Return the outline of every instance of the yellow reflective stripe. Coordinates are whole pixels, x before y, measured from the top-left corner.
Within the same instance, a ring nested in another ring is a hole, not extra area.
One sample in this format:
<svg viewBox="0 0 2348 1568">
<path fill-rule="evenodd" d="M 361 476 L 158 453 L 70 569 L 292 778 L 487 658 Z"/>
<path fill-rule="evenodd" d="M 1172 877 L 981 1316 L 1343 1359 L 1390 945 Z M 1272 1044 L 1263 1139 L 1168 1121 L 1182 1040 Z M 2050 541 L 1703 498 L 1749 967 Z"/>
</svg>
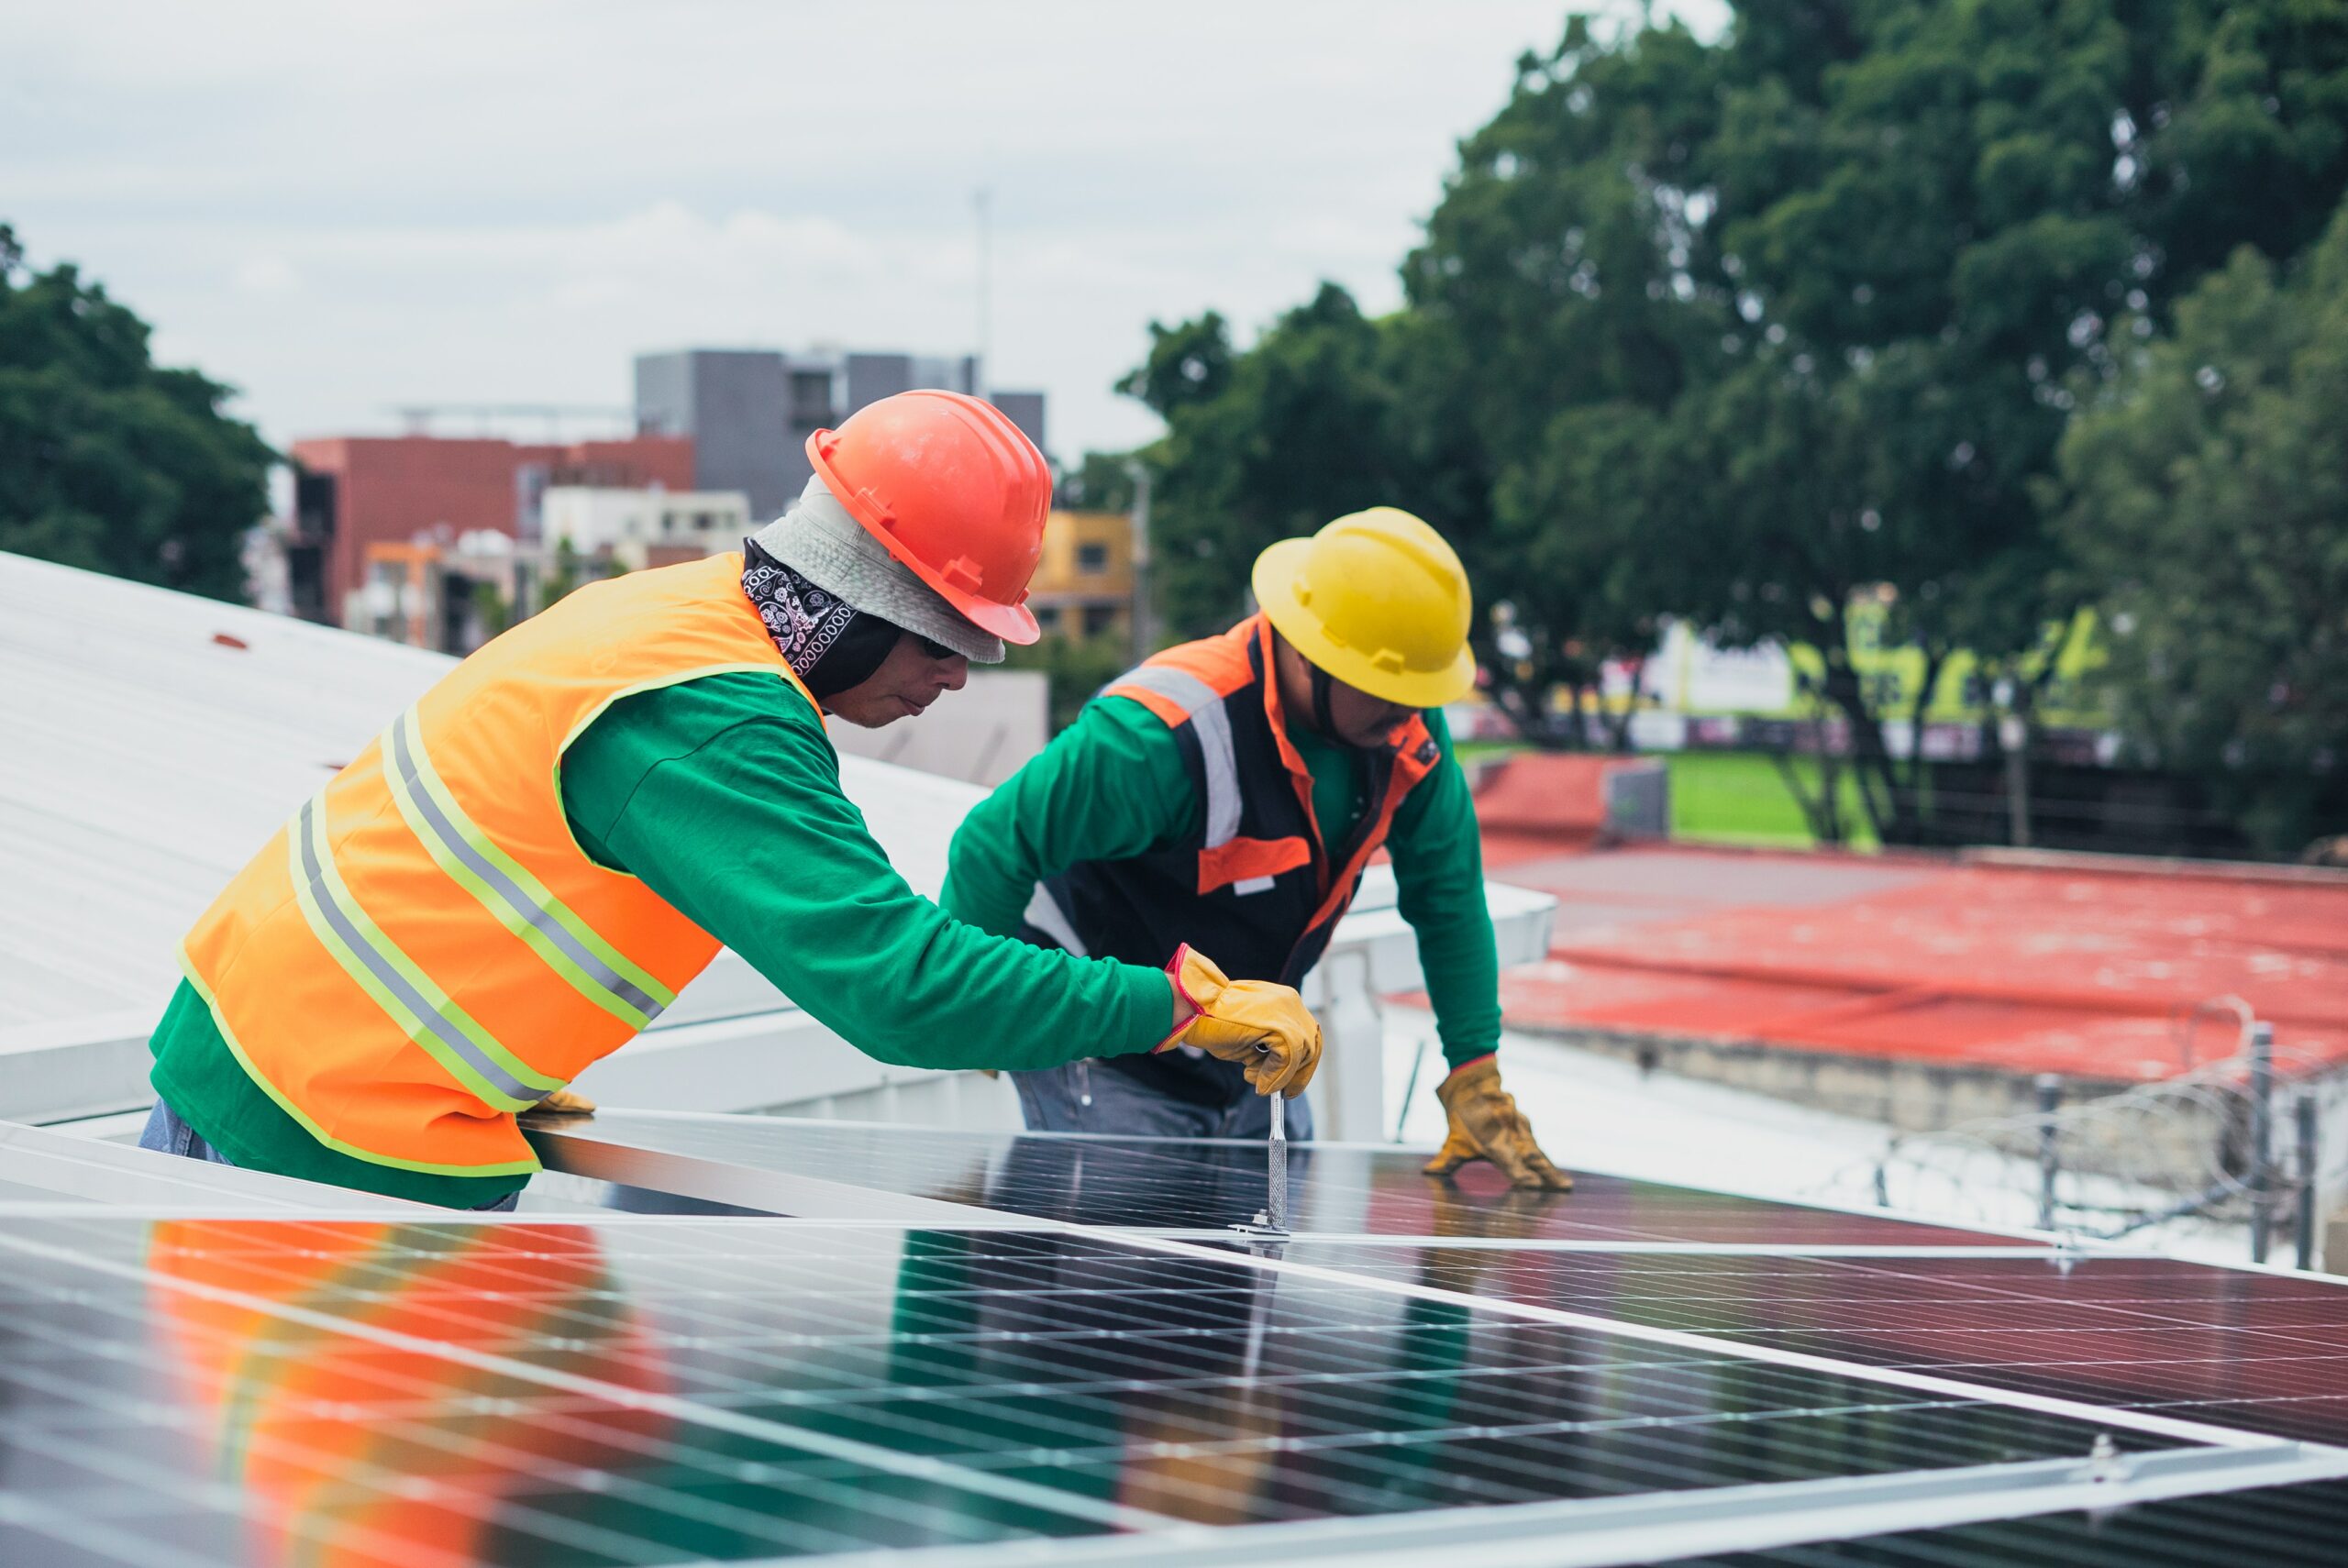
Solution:
<svg viewBox="0 0 2348 1568">
<path fill-rule="evenodd" d="M 430 1175 L 466 1177 L 535 1174 L 543 1167 L 536 1158 L 481 1165 L 456 1165 L 403 1159 L 357 1145 L 330 1134 L 284 1093 L 260 1068 L 237 1036 L 215 994 L 183 945 L 180 955 L 181 970 L 205 1005 L 220 1037 L 249 1078 L 316 1141 L 333 1151 L 374 1165 Z"/>
<path fill-rule="evenodd" d="M 585 999 L 637 1030 L 648 1026 L 674 999 L 674 992 L 615 949 L 474 823 L 436 772 L 423 741 L 420 718 L 413 706 L 394 721 L 382 738 L 385 775 L 403 816 L 437 864 Z"/>
<path fill-rule="evenodd" d="M 303 911 L 314 933 L 346 971 L 403 1031 L 487 1105 L 506 1111 L 525 1110 L 561 1084 L 525 1066 L 483 1029 L 382 931 L 350 893 L 335 862 L 327 825 L 326 796 L 323 791 L 302 807 L 294 831 L 289 834 L 289 867 Z"/>
</svg>

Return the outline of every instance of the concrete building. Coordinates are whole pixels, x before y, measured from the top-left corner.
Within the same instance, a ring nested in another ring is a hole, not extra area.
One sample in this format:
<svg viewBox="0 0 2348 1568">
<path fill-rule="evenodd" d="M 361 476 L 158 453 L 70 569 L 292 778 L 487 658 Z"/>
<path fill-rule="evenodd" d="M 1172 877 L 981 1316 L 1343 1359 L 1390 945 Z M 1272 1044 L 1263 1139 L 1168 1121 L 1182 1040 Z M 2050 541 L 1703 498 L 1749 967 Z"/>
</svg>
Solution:
<svg viewBox="0 0 2348 1568">
<path fill-rule="evenodd" d="M 1131 635 L 1134 586 L 1132 520 L 1126 513 L 1054 510 L 1047 518 L 1042 556 L 1030 587 L 1028 602 L 1046 635 L 1081 637 Z"/>
<path fill-rule="evenodd" d="M 691 440 L 658 434 L 618 440 L 534 445 L 494 438 L 446 438 L 426 436 L 313 438 L 294 442 L 290 453 L 295 470 L 295 509 L 285 544 L 288 600 L 295 614 L 335 625 L 345 623 L 345 597 L 366 581 L 370 545 L 450 541 L 483 529 L 529 542 L 536 537 L 539 496 L 553 484 L 692 489 L 693 455 Z"/>
<path fill-rule="evenodd" d="M 694 348 L 640 355 L 635 360 L 635 409 L 639 429 L 692 438 L 695 456 L 691 488 L 705 491 L 740 491 L 748 497 L 751 517 L 761 524 L 781 513 L 800 493 L 812 471 L 803 447 L 815 429 L 836 426 L 853 412 L 887 396 L 921 387 L 976 393 L 982 382 L 975 357 L 927 357 L 899 353 Z M 1045 393 L 1035 392 L 998 392 L 988 394 L 1041 448 L 1045 444 Z"/>
<path fill-rule="evenodd" d="M 674 564 L 737 547 L 751 531 L 749 503 L 744 492 L 559 486 L 547 490 L 541 502 L 541 540 L 548 551 L 566 542 L 581 557 L 606 561 L 630 571 Z"/>
<path fill-rule="evenodd" d="M 343 599 L 345 629 L 421 648 L 461 656 L 474 650 L 520 617 L 536 611 L 545 572 L 540 559 L 504 532 L 480 528 L 452 538 L 426 535 L 406 542 L 371 542 L 365 547 L 362 582 Z"/>
</svg>

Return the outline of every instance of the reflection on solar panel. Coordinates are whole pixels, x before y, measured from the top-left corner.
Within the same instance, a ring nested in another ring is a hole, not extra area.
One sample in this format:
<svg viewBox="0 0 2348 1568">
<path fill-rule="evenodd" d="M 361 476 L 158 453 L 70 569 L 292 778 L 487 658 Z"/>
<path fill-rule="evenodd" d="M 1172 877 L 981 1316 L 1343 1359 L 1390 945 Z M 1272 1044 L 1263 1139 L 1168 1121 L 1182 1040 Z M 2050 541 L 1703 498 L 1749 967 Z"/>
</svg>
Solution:
<svg viewBox="0 0 2348 1568">
<path fill-rule="evenodd" d="M 2348 1443 L 2348 1286 L 2331 1281 L 2209 1267 L 2162 1258 L 1922 1256 L 1911 1257 L 1666 1256 L 1310 1242 L 1293 1245 L 1290 1257 L 1345 1271 L 1810 1353 L 1871 1365 L 1923 1370 L 1995 1387 L 2147 1409 L 2312 1441 Z"/>
<path fill-rule="evenodd" d="M 783 1119 L 619 1112 L 547 1126 L 534 1135 L 551 1168 L 604 1171 L 593 1162 L 596 1147 L 689 1156 L 715 1167 L 728 1187 L 696 1196 L 758 1205 L 762 1196 L 785 1213 L 871 1213 L 870 1189 L 1090 1226 L 1215 1231 L 1249 1219 L 1265 1202 L 1265 1149 L 1260 1143 L 995 1134 Z M 1759 1243 L 1783 1247 L 2012 1245 L 2012 1238 L 1588 1174 L 1570 1194 L 1512 1191 L 1487 1166 L 1471 1167 L 1452 1183 L 1422 1176 L 1425 1155 L 1398 1149 L 1296 1144 L 1288 1160 L 1297 1232 L 1607 1242 Z M 840 1197 L 820 1183 L 854 1183 L 847 1209 L 824 1207 Z"/>
<path fill-rule="evenodd" d="M 2116 1255 L 2066 1263 L 2042 1242 L 1602 1178 L 1547 1202 L 1418 1176 L 1418 1155 L 1359 1147 L 1299 1151 L 1299 1209 L 1314 1234 L 1252 1253 L 1212 1227 L 1261 1203 L 1261 1145 L 973 1135 L 703 1117 L 605 1116 L 548 1148 L 812 1218 L 226 1215 L 198 1219 L 0 1201 L 0 1564 L 661 1564 L 906 1551 L 926 1568 L 1006 1563 L 1516 1562 L 2097 1561 L 2110 1518 L 2176 1520 L 2142 1536 L 2181 1562 L 2238 1560 L 2177 1547 L 2257 1518 L 2275 1559 L 2316 1540 L 2348 1483 L 2324 1349 L 2348 1335 L 2348 1290 L 2312 1282 Z"/>
</svg>

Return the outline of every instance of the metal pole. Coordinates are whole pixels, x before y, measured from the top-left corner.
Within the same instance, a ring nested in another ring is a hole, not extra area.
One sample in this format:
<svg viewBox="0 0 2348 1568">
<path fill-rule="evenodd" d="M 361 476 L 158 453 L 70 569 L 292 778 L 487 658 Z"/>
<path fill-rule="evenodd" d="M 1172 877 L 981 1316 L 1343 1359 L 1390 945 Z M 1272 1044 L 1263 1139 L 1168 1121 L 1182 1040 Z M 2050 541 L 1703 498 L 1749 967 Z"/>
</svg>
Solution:
<svg viewBox="0 0 2348 1568">
<path fill-rule="evenodd" d="M 2058 1074 L 2047 1073 L 2037 1075 L 2035 1084 L 2039 1118 L 2039 1148 L 2040 1188 L 2036 1228 L 2043 1231 L 2054 1229 L 2056 1179 L 2059 1172 L 2058 1127 L 2056 1116 L 2063 1097 L 2063 1081 Z"/>
<path fill-rule="evenodd" d="M 2004 757 L 2010 841 L 2013 847 L 2028 847 L 2031 842 L 2028 762 L 2028 723 L 2020 713 L 2009 713 L 2000 720 L 1999 737 Z"/>
<path fill-rule="evenodd" d="M 1403 1143 L 1404 1131 L 1428 1047 L 1428 1041 L 1423 1034 L 1418 1043 L 1391 1142 L 1398 1143 Z"/>
<path fill-rule="evenodd" d="M 2251 1251 L 2254 1263 L 2265 1264 L 2269 1248 L 2271 1223 L 2270 1207 L 2272 1155 L 2273 1024 L 2262 1021 L 2252 1024 L 2250 1075 L 2251 1153 L 2249 1180 L 2252 1202 L 2251 1223 Z"/>
<path fill-rule="evenodd" d="M 976 296 L 977 362 L 974 385 L 967 389 L 971 395 L 985 397 L 991 380 L 991 189 L 982 186 L 974 191 L 972 198 L 976 225 Z"/>
<path fill-rule="evenodd" d="M 2295 1104 L 2298 1181 L 2295 1240 L 2296 1266 L 2304 1271 L 2314 1267 L 2316 1232 L 2318 1108 L 2315 1095 L 2311 1091 L 2299 1094 Z"/>
<path fill-rule="evenodd" d="M 1132 658 L 1136 666 L 1157 650 L 1150 590 L 1151 560 L 1150 519 L 1151 478 L 1147 467 L 1137 459 L 1125 464 L 1135 488 L 1131 513 L 1131 552 L 1132 598 L 1129 620 L 1133 641 Z"/>
</svg>

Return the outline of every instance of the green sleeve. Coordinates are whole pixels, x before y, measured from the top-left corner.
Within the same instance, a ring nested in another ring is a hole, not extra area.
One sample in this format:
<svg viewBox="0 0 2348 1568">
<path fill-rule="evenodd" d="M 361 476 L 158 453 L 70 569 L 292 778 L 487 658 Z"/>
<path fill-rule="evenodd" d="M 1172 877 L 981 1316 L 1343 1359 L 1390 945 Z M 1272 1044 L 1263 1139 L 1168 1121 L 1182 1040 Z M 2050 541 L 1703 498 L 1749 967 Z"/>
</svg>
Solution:
<svg viewBox="0 0 2348 1568">
<path fill-rule="evenodd" d="M 1434 771 L 1407 797 L 1396 813 L 1388 842 L 1398 882 L 1398 911 L 1412 927 L 1445 1057 L 1453 1068 L 1496 1049 L 1501 1029 L 1496 944 L 1485 893 L 1479 828 L 1467 779 L 1456 761 L 1442 713 L 1429 712 L 1425 722 L 1444 752 Z"/>
<path fill-rule="evenodd" d="M 953 915 L 992 933 L 1014 933 L 1037 881 L 1081 861 L 1126 859 L 1178 841 L 1193 828 L 1200 808 L 1173 732 L 1136 701 L 1106 696 L 1086 705 L 1074 723 L 970 812 L 954 836 L 941 903 Z"/>
<path fill-rule="evenodd" d="M 708 677 L 622 700 L 572 744 L 562 767 L 562 803 L 583 848 L 601 862 L 634 875 L 756 967 L 811 1015 L 869 1055 L 892 1063 L 932 1068 L 1036 1068 L 1149 1049 L 1166 1035 L 1173 1004 L 1169 983 L 1158 971 L 1036 948 L 959 922 L 912 890 L 889 862 L 839 783 L 836 755 L 813 711 L 796 699 L 778 702 L 771 677 L 735 674 Z"/>
</svg>

